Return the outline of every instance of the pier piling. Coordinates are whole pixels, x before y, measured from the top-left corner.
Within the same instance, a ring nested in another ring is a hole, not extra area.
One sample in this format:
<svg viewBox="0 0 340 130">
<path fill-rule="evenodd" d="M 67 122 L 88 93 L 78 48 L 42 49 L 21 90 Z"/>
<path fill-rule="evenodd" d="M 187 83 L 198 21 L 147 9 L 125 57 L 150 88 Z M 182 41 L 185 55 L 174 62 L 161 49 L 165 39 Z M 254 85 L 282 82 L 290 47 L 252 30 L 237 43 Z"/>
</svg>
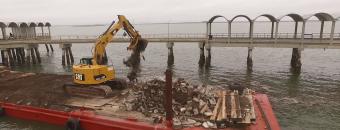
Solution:
<svg viewBox="0 0 340 130">
<path fill-rule="evenodd" d="M 54 52 L 54 50 L 52 44 L 49 44 L 50 46 L 51 51 Z"/>
<path fill-rule="evenodd" d="M 168 66 L 170 66 L 174 65 L 174 58 L 173 49 L 174 43 L 173 42 L 169 42 L 167 43 L 168 53 L 168 58 L 167 62 Z"/>
<path fill-rule="evenodd" d="M 65 53 L 65 48 L 62 48 L 62 65 L 65 66 L 65 57 L 66 51 Z"/>
<path fill-rule="evenodd" d="M 199 63 L 198 61 L 200 67 L 204 66 L 205 62 L 204 46 L 205 44 L 206 43 L 203 42 L 199 43 L 200 53 Z"/>
<path fill-rule="evenodd" d="M 250 47 L 248 49 L 247 63 L 247 69 L 248 71 L 252 71 L 253 69 L 252 70 L 253 66 L 253 62 L 252 55 L 253 49 L 254 48 Z"/>
<path fill-rule="evenodd" d="M 21 65 L 22 63 L 20 52 L 20 48 L 16 48 L 13 50 L 15 50 L 17 62 L 18 65 Z"/>
<path fill-rule="evenodd" d="M 38 51 L 38 47 L 34 47 L 35 54 L 37 59 L 38 63 L 41 63 L 41 59 L 39 49 Z"/>
<path fill-rule="evenodd" d="M 301 69 L 302 64 L 301 61 L 301 49 L 299 48 L 293 48 L 292 51 L 291 66 L 293 69 Z"/>
<path fill-rule="evenodd" d="M 32 49 L 28 48 L 26 50 L 27 55 L 26 56 L 26 64 L 28 64 L 28 66 L 31 62 L 31 50 Z"/>
<path fill-rule="evenodd" d="M 9 48 L 5 49 L 8 51 L 6 51 L 8 56 L 8 62 L 9 60 L 8 65 L 9 66 L 10 66 L 14 65 L 13 58 L 11 51 L 11 49 Z"/>
<path fill-rule="evenodd" d="M 69 52 L 71 63 L 72 65 L 74 62 L 74 57 L 73 56 L 71 47 L 67 50 L 69 50 Z M 105 54 L 106 56 L 106 53 Z"/>
<path fill-rule="evenodd" d="M 72 44 L 60 44 L 60 48 L 62 49 L 62 65 L 71 65 L 75 62 L 74 61 L 73 55 L 71 49 Z"/>
<path fill-rule="evenodd" d="M 66 54 L 66 61 L 67 65 L 70 65 L 70 59 L 69 52 L 69 48 L 65 48 L 66 52 L 65 50 Z"/>
<path fill-rule="evenodd" d="M 208 46 L 204 46 L 206 47 L 207 55 L 207 56 L 205 60 L 205 67 L 208 68 L 211 66 L 211 46 L 207 45 Z"/>
<path fill-rule="evenodd" d="M 4 66 L 8 66 L 8 59 L 6 54 L 6 50 L 1 50 L 1 54 L 2 62 Z"/>
<path fill-rule="evenodd" d="M 49 48 L 47 44 L 45 44 L 46 50 L 48 54 L 49 52 Z"/>
<path fill-rule="evenodd" d="M 11 65 L 17 65 L 17 57 L 15 51 L 15 49 L 14 48 L 10 48 L 10 51 L 12 55 L 12 58 L 13 62 L 12 60 L 13 64 Z"/>
<path fill-rule="evenodd" d="M 34 64 L 36 64 L 36 57 L 34 53 L 34 49 L 32 48 L 30 48 L 31 57 L 33 65 Z"/>
<path fill-rule="evenodd" d="M 19 53 L 21 58 L 22 64 L 25 64 L 25 52 L 24 48 L 19 48 Z"/>
</svg>

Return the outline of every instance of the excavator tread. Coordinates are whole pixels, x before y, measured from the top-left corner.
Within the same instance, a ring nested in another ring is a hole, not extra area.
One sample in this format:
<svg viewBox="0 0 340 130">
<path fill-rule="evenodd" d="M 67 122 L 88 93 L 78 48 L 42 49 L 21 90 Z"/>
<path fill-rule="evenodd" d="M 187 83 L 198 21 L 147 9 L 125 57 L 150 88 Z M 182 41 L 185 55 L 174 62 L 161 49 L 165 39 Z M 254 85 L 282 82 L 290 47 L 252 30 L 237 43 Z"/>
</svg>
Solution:
<svg viewBox="0 0 340 130">
<path fill-rule="evenodd" d="M 108 97 L 112 95 L 112 90 L 110 86 L 104 85 L 85 85 L 70 83 L 66 84 L 64 84 L 63 88 L 67 95 L 75 96 L 88 97 Z"/>
</svg>

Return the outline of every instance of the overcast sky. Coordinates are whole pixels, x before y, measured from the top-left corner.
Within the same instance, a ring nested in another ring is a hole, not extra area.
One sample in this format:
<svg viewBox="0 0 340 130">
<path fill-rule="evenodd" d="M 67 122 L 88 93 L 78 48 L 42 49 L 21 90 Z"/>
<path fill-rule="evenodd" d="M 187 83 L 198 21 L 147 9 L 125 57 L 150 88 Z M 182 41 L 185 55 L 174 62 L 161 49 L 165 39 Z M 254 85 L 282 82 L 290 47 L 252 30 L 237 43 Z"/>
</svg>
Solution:
<svg viewBox="0 0 340 130">
<path fill-rule="evenodd" d="M 118 0 L 46 0 L 0 0 L 0 21 L 8 22 L 9 21 L 48 21 L 55 25 L 91 24 L 103 24 L 110 23 L 117 14 L 123 14 L 131 21 L 135 23 L 162 22 L 206 21 L 212 16 L 219 14 L 225 16 L 230 19 L 232 17 L 239 14 L 245 14 L 252 17 L 265 13 L 272 14 L 277 17 L 288 13 L 309 14 L 319 12 L 326 12 L 340 16 L 340 0 Z"/>
</svg>

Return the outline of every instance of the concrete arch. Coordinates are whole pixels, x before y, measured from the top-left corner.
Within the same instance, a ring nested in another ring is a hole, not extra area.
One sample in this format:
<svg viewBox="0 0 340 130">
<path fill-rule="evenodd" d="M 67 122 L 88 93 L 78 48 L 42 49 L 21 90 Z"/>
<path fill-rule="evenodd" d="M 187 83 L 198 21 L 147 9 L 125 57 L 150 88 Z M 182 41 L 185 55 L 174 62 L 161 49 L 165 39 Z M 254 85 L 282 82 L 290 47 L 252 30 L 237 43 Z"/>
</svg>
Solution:
<svg viewBox="0 0 340 130">
<path fill-rule="evenodd" d="M 8 25 L 8 27 L 19 27 L 17 23 L 13 22 L 10 22 Z"/>
<path fill-rule="evenodd" d="M 230 24 L 231 23 L 237 18 L 241 17 L 246 18 L 249 22 L 253 22 L 252 21 L 248 16 L 244 15 L 238 15 L 234 17 L 230 20 Z"/>
<path fill-rule="evenodd" d="M 311 17 L 315 16 L 321 23 L 320 31 L 319 35 L 320 33 L 319 37 L 320 39 L 324 38 L 323 33 L 325 21 L 332 21 L 332 25 L 330 33 L 330 35 L 325 35 L 327 36 L 332 37 L 334 36 L 329 36 L 334 34 L 335 22 L 335 18 L 331 15 L 327 13 L 325 13 L 319 12 L 321 13 L 317 13 L 309 15 L 304 16 L 304 21 L 307 22 Z"/>
<path fill-rule="evenodd" d="M 252 38 L 253 31 L 252 33 L 253 29 L 253 22 L 251 18 L 245 15 L 238 15 L 234 17 L 230 20 L 229 24 L 228 33 L 229 34 L 229 38 L 231 38 L 231 25 L 233 21 L 237 18 L 242 17 L 248 20 L 250 25 L 249 28 L 249 38 Z"/>
<path fill-rule="evenodd" d="M 19 22 L 19 27 L 23 28 L 24 27 L 28 27 L 28 24 L 24 22 L 20 23 Z"/>
<path fill-rule="evenodd" d="M 0 22 L 0 28 L 6 28 L 7 26 L 4 22 Z"/>
<path fill-rule="evenodd" d="M 33 22 L 30 22 L 29 25 L 29 27 L 37 27 L 37 24 Z"/>
<path fill-rule="evenodd" d="M 46 27 L 50 27 L 52 25 L 48 22 L 46 22 L 45 25 Z"/>
<path fill-rule="evenodd" d="M 301 15 L 293 13 L 289 13 L 291 14 L 287 14 L 277 18 L 277 20 L 278 22 L 282 20 L 282 18 L 283 18 L 287 16 L 291 18 L 296 22 L 300 22 L 304 21 L 303 17 Z"/>
<path fill-rule="evenodd" d="M 292 18 L 295 23 L 293 38 L 297 38 L 298 34 L 297 36 L 298 32 L 297 34 L 298 27 L 298 23 L 301 22 L 303 23 L 301 35 L 302 38 L 304 34 L 304 32 L 305 22 L 303 17 L 301 15 L 294 13 L 288 13 L 290 14 L 282 15 L 282 16 L 277 18 L 276 26 L 275 35 L 276 40 L 278 37 L 279 24 L 281 20 L 285 17 L 289 17 Z"/>
<path fill-rule="evenodd" d="M 44 23 L 40 22 L 38 23 L 38 27 L 44 27 Z"/>
<path fill-rule="evenodd" d="M 264 17 L 268 18 L 271 22 L 271 33 L 270 37 L 273 38 L 274 38 L 274 30 L 275 22 L 277 22 L 277 19 L 273 16 L 269 14 L 263 14 L 261 15 L 260 15 L 254 18 L 253 21 L 254 22 L 260 17 Z"/>
<path fill-rule="evenodd" d="M 212 17 L 208 20 L 208 23 L 211 23 L 216 19 L 221 17 L 225 19 L 226 22 L 229 22 L 229 20 L 225 17 L 221 15 L 216 15 Z"/>
<path fill-rule="evenodd" d="M 318 18 L 319 21 L 334 21 L 335 19 L 333 16 L 327 13 L 319 12 L 321 13 L 310 14 L 312 15 L 307 15 L 303 17 L 305 21 L 306 21 L 312 17 L 314 16 Z"/>
<path fill-rule="evenodd" d="M 260 17 L 264 17 L 268 18 L 271 22 L 277 22 L 277 19 L 273 16 L 269 14 L 263 14 L 261 15 L 260 15 L 254 18 L 253 21 L 255 21 Z"/>
<path fill-rule="evenodd" d="M 211 40 L 212 39 L 211 30 L 211 26 L 215 19 L 219 18 L 223 18 L 228 24 L 229 22 L 229 20 L 225 17 L 221 15 L 216 15 L 212 17 L 208 20 L 207 25 L 207 34 L 208 36 L 207 37 Z"/>
</svg>

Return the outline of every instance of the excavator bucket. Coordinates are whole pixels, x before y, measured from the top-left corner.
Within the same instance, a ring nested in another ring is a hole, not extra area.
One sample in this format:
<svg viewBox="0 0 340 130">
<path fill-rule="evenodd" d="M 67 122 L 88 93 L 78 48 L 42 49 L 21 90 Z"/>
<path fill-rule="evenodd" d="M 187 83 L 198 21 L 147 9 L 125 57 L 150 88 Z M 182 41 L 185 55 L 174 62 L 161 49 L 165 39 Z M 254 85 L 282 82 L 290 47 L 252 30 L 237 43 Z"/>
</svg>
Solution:
<svg viewBox="0 0 340 130">
<path fill-rule="evenodd" d="M 136 46 L 135 51 L 140 52 L 144 52 L 147 46 L 148 42 L 146 39 L 140 38 L 140 40 L 139 38 Z"/>
</svg>

